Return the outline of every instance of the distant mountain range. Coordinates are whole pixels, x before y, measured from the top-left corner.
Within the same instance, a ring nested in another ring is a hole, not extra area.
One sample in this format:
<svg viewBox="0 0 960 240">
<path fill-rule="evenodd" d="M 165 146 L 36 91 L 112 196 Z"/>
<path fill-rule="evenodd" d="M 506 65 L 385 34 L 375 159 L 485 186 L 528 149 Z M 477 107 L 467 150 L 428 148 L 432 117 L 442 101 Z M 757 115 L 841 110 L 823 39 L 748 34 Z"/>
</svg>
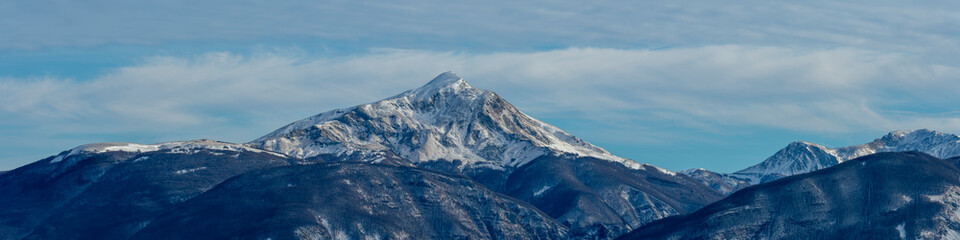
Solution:
<svg viewBox="0 0 960 240">
<path fill-rule="evenodd" d="M 960 153 L 959 137 L 927 130 L 898 131 L 864 145 L 833 149 L 805 142 L 795 142 L 759 164 L 735 173 L 721 174 L 698 168 L 678 173 L 619 157 L 553 126 L 526 115 L 492 91 L 474 88 L 454 73 L 443 73 L 425 85 L 379 101 L 325 112 L 289 124 L 248 143 L 236 144 L 205 139 L 154 144 L 103 143 L 80 146 L 0 174 L 0 240 L 18 239 L 562 239 L 667 238 L 691 239 L 714 238 L 824 238 L 895 235 L 926 238 L 950 237 L 960 231 L 960 220 L 950 213 L 960 210 L 959 158 L 940 160 Z M 901 151 L 923 151 L 908 153 L 868 154 Z"/>
<path fill-rule="evenodd" d="M 727 194 L 751 185 L 766 182 L 793 175 L 810 172 L 830 167 L 851 159 L 875 153 L 886 152 L 920 151 L 942 159 L 960 156 L 960 139 L 957 135 L 924 129 L 909 131 L 895 131 L 873 141 L 865 144 L 836 148 L 830 148 L 809 142 L 797 141 L 790 144 L 762 162 L 758 164 L 733 173 L 717 173 L 702 169 L 696 169 L 686 170 L 681 172 L 697 179 L 717 190 Z"/>
<path fill-rule="evenodd" d="M 792 176 L 746 188 L 691 214 L 671 217 L 649 224 L 621 237 L 620 239 L 867 239 L 960 239 L 960 172 L 956 165 L 960 159 L 943 160 L 920 152 L 888 152 L 870 155 L 846 161 L 836 166 L 812 172 Z"/>
</svg>

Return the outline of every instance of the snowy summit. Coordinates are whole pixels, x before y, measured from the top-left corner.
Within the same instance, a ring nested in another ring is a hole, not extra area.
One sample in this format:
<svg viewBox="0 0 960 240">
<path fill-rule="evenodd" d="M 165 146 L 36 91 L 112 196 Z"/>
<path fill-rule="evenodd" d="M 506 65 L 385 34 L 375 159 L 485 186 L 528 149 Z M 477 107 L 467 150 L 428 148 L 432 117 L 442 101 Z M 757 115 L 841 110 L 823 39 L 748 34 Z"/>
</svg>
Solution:
<svg viewBox="0 0 960 240">
<path fill-rule="evenodd" d="M 460 162 L 461 168 L 467 165 L 497 168 L 520 166 L 538 157 L 548 154 L 569 154 L 599 158 L 618 162 L 633 168 L 641 168 L 640 164 L 611 154 L 603 149 L 588 143 L 557 128 L 526 115 L 491 91 L 472 87 L 463 78 L 452 72 L 445 72 L 421 87 L 372 103 L 326 112 L 295 122 L 251 142 L 251 146 L 278 152 L 304 159 L 326 155 L 345 156 L 372 161 L 382 160 L 386 156 L 396 156 L 416 163 L 441 160 Z"/>
</svg>

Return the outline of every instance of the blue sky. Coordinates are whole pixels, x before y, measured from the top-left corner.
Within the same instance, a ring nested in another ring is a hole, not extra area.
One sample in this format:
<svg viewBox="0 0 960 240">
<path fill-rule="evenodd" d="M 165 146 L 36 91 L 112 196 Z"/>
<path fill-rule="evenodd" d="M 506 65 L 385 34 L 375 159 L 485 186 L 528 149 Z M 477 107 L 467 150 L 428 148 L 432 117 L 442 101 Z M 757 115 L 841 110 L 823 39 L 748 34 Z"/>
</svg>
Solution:
<svg viewBox="0 0 960 240">
<path fill-rule="evenodd" d="M 894 1 L 806 1 L 799 3 L 764 1 L 715 2 L 711 1 L 481 1 L 209 1 L 38 1 L 0 1 L 0 108 L 0 169 L 11 169 L 82 144 L 96 142 L 129 142 L 146 143 L 203 138 L 244 143 L 283 125 L 326 110 L 374 101 L 423 84 L 442 71 L 456 71 L 475 87 L 494 90 L 528 114 L 562 128 L 618 155 L 673 170 L 701 167 L 727 173 L 755 164 L 790 142 L 803 140 L 836 147 L 868 142 L 892 130 L 926 128 L 955 134 L 960 126 L 960 59 L 960 4 L 941 0 L 906 4 Z"/>
</svg>

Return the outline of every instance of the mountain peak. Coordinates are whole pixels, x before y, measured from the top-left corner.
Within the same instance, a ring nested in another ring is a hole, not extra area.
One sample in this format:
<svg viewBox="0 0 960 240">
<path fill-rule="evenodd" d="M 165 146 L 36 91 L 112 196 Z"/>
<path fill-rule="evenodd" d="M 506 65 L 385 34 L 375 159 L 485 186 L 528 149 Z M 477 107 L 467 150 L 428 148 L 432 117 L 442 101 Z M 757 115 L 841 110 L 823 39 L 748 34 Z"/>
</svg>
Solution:
<svg viewBox="0 0 960 240">
<path fill-rule="evenodd" d="M 298 158 L 308 158 L 325 154 L 333 154 L 339 156 L 364 156 L 377 152 L 388 152 L 417 163 L 440 160 L 457 161 L 461 164 L 476 164 L 498 168 L 519 166 L 547 154 L 573 154 L 618 162 L 633 168 L 643 168 L 640 164 L 614 155 L 557 128 L 526 115 L 491 91 L 474 88 L 454 72 L 444 72 L 425 85 L 386 99 L 345 109 L 326 112 L 293 123 L 251 142 L 251 146 L 277 151 Z"/>
<path fill-rule="evenodd" d="M 836 151 L 817 144 L 801 141 L 795 141 L 782 149 L 762 162 L 758 164 L 733 173 L 749 180 L 751 184 L 755 184 L 775 179 L 766 176 L 776 176 L 776 178 L 817 170 L 838 164 L 842 161 L 836 155 Z"/>
<path fill-rule="evenodd" d="M 460 77 L 457 73 L 449 71 L 442 73 L 437 76 L 429 82 L 420 88 L 431 87 L 443 87 L 461 82 L 465 82 L 462 77 Z"/>
<path fill-rule="evenodd" d="M 411 94 L 420 97 L 429 97 L 434 94 L 443 92 L 458 93 L 462 92 L 465 90 L 476 90 L 471 86 L 461 77 L 455 73 L 449 71 L 440 74 L 432 80 L 419 88 L 406 92 L 406 94 Z"/>
<path fill-rule="evenodd" d="M 918 129 L 914 130 L 900 130 L 892 131 L 880 138 L 868 143 L 846 147 L 830 148 L 817 144 L 801 141 L 795 141 L 760 163 L 731 174 L 736 176 L 750 179 L 752 184 L 773 180 L 781 177 L 814 171 L 835 165 L 856 158 L 882 152 L 895 152 L 918 151 L 944 159 L 960 155 L 960 136 L 953 134 L 927 129 Z"/>
<path fill-rule="evenodd" d="M 795 146 L 818 146 L 820 145 L 804 141 L 795 141 L 788 144 L 788 147 Z"/>
</svg>

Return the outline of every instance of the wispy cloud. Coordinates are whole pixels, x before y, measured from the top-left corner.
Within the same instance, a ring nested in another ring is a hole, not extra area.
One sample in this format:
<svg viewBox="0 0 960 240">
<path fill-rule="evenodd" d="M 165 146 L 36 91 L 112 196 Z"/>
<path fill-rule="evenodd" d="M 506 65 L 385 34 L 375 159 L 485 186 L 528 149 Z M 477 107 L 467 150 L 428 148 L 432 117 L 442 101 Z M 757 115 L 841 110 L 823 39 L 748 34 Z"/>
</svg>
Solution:
<svg viewBox="0 0 960 240">
<path fill-rule="evenodd" d="M 373 101 L 419 85 L 442 71 L 456 70 L 476 86 L 494 90 L 530 114 L 561 126 L 602 146 L 619 146 L 629 158 L 648 153 L 668 159 L 659 166 L 722 167 L 739 156 L 728 156 L 712 166 L 695 158 L 732 153 L 706 150 L 706 143 L 686 149 L 676 147 L 691 141 L 730 142 L 734 145 L 753 144 L 758 137 L 772 141 L 815 140 L 826 135 L 860 143 L 888 130 L 922 128 L 955 131 L 960 125 L 955 103 L 960 99 L 960 40 L 960 3 L 953 1 L 896 2 L 890 1 L 655 1 L 313 1 L 101 1 L 36 0 L 32 1 L 0 1 L 0 164 L 0 169 L 10 168 L 78 144 L 103 141 L 151 142 L 205 137 L 236 142 L 248 140 L 291 121 L 329 109 Z M 742 166 L 761 160 L 767 152 L 741 149 Z M 250 46 L 292 46 L 297 49 L 246 51 Z M 678 152 L 690 152 L 686 160 L 676 158 Z M 780 142 L 762 146 L 773 152 Z M 763 133 L 740 134 L 736 131 L 755 131 Z"/>
<path fill-rule="evenodd" d="M 268 51 L 247 55 L 219 52 L 187 57 L 154 57 L 135 65 L 114 69 L 107 74 L 88 80 L 45 78 L 0 80 L 0 128 L 19 128 L 16 138 L 53 139 L 63 134 L 92 135 L 91 139 L 76 139 L 76 144 L 99 140 L 105 133 L 128 134 L 155 139 L 174 140 L 197 136 L 240 142 L 250 140 L 286 123 L 318 112 L 377 100 L 420 85 L 438 73 L 449 70 L 460 72 L 473 86 L 494 90 L 533 116 L 591 122 L 615 121 L 621 130 L 643 131 L 665 125 L 714 132 L 731 127 L 760 127 L 785 130 L 832 133 L 919 128 L 960 129 L 960 117 L 954 112 L 944 112 L 960 100 L 960 82 L 955 77 L 960 70 L 952 66 L 926 64 L 909 56 L 853 49 L 811 49 L 721 45 L 704 47 L 649 50 L 582 48 L 523 53 L 471 53 L 384 49 L 348 57 L 313 56 L 295 51 Z M 50 146 L 49 154 L 69 146 Z M 641 142 L 644 135 L 655 136 L 663 134 L 636 134 Z M 104 139 L 100 141 L 139 140 L 135 139 Z"/>
<path fill-rule="evenodd" d="M 165 1 L 151 0 L 134 2 L 33 0 L 0 2 L 0 30 L 5 34 L 0 40 L 0 49 L 121 44 L 153 44 L 212 41 L 251 42 L 291 39 L 310 39 L 326 43 L 345 42 L 363 47 L 378 46 L 424 49 L 476 49 L 494 50 L 513 49 L 528 50 L 546 47 L 586 46 L 624 48 L 649 47 L 702 46 L 720 44 L 832 47 L 843 46 L 877 50 L 916 52 L 950 60 L 960 49 L 960 34 L 954 26 L 960 21 L 960 3 L 949 1 L 926 1 L 922 3 L 905 3 L 886 1 L 806 1 L 802 2 L 752 1 L 723 2 L 705 1 L 485 1 L 481 2 L 457 1 L 292 1 L 274 2 L 243 0 L 229 1 Z"/>
</svg>

